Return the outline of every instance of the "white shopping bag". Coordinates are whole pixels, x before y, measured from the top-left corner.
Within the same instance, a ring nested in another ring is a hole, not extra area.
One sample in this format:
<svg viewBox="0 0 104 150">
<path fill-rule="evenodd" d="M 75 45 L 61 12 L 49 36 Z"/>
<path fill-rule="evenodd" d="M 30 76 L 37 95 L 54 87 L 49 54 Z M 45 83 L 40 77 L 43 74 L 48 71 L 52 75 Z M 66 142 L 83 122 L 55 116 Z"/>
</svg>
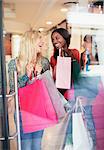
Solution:
<svg viewBox="0 0 104 150">
<path fill-rule="evenodd" d="M 64 149 L 65 150 L 73 150 L 73 149 L 72 145 L 66 145 Z"/>
<path fill-rule="evenodd" d="M 86 126 L 85 125 L 82 115 L 82 105 L 81 108 L 81 112 L 77 112 L 77 109 L 76 112 L 72 114 L 72 118 L 73 124 L 72 128 L 73 134 L 72 132 L 73 137 L 72 135 L 73 139 L 73 150 L 93 150 L 93 143 L 91 138 L 89 134 Z"/>
<path fill-rule="evenodd" d="M 71 85 L 71 57 L 62 57 L 58 56 L 57 60 L 56 73 L 56 86 L 57 88 L 66 89 L 70 89 Z"/>
</svg>

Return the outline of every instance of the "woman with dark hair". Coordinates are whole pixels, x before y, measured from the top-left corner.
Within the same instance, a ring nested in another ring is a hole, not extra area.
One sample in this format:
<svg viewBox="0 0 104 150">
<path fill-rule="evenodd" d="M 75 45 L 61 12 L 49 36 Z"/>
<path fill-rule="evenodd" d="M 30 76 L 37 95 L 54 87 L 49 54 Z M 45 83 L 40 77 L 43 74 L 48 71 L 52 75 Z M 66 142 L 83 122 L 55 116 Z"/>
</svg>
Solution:
<svg viewBox="0 0 104 150">
<path fill-rule="evenodd" d="M 61 49 L 61 56 L 67 57 L 71 57 L 72 62 L 71 67 L 72 68 L 71 73 L 72 82 L 77 80 L 80 72 L 80 64 L 79 66 L 80 58 L 80 54 L 78 50 L 76 49 L 70 49 L 68 48 L 70 44 L 71 36 L 71 35 L 66 29 L 62 28 L 58 28 L 54 30 L 51 35 L 52 45 L 53 43 L 54 51 L 53 56 L 51 56 L 50 62 L 52 69 L 53 77 L 55 81 L 56 79 L 56 70 L 57 60 L 57 56 L 59 56 L 59 49 Z M 71 91 L 72 90 L 62 89 L 58 89 L 64 96 L 65 98 L 69 100 L 71 97 L 70 93 Z"/>
<path fill-rule="evenodd" d="M 85 102 L 87 97 L 88 100 L 90 100 L 98 94 L 96 93 L 91 90 L 93 88 L 90 86 L 93 81 L 92 81 L 88 78 L 83 78 L 80 73 L 80 54 L 78 50 L 76 49 L 70 49 L 68 48 L 70 44 L 71 36 L 68 32 L 68 31 L 62 28 L 58 28 L 60 29 L 56 29 L 52 32 L 51 37 L 54 48 L 54 52 L 52 57 L 51 58 L 51 66 L 52 66 L 54 81 L 56 78 L 56 73 L 57 57 L 59 54 L 59 49 L 61 49 L 61 56 L 67 57 L 71 57 L 71 70 L 72 88 L 68 90 L 69 89 L 58 89 L 64 96 L 66 99 L 70 101 L 74 99 L 75 101 L 75 98 L 80 96 L 81 98 L 82 96 Z M 93 120 L 92 116 L 92 112 L 91 108 L 93 108 L 90 106 L 86 106 L 84 107 L 85 111 L 85 114 L 87 125 L 88 130 L 92 129 L 90 133 L 94 143 L 95 145 L 96 140 L 95 129 Z M 90 119 L 88 118 L 90 115 Z M 85 39 L 86 41 L 86 36 Z"/>
<path fill-rule="evenodd" d="M 83 39 L 83 43 L 84 41 L 83 46 L 85 50 L 81 55 L 81 59 L 82 63 L 81 65 L 83 66 L 82 69 L 86 69 L 86 71 L 89 71 L 89 65 L 91 64 L 91 60 L 93 60 L 92 51 L 92 36 L 90 35 L 85 35 Z"/>
</svg>

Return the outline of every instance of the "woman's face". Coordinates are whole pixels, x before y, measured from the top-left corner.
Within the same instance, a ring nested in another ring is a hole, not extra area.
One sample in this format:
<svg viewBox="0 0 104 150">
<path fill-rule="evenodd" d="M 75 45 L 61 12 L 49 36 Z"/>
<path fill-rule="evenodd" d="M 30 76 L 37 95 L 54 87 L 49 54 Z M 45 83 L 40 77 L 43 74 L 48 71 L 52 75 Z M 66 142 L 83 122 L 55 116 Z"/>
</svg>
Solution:
<svg viewBox="0 0 104 150">
<path fill-rule="evenodd" d="M 52 40 L 53 46 L 59 49 L 65 48 L 67 45 L 65 40 L 59 33 L 55 32 L 52 34 L 52 38 L 51 36 Z"/>
</svg>

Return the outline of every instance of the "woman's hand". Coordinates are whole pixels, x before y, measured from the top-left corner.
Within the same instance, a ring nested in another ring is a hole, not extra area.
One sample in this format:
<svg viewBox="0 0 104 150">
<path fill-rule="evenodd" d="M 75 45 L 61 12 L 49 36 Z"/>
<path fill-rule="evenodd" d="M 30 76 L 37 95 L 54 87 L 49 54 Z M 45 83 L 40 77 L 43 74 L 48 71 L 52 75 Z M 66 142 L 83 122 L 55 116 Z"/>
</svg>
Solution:
<svg viewBox="0 0 104 150">
<path fill-rule="evenodd" d="M 29 78 L 31 77 L 32 73 L 34 70 L 34 64 L 32 63 L 28 63 L 26 66 L 26 73 Z"/>
<path fill-rule="evenodd" d="M 37 63 L 35 67 L 36 74 L 40 74 L 42 70 L 42 66 L 41 63 Z"/>
</svg>

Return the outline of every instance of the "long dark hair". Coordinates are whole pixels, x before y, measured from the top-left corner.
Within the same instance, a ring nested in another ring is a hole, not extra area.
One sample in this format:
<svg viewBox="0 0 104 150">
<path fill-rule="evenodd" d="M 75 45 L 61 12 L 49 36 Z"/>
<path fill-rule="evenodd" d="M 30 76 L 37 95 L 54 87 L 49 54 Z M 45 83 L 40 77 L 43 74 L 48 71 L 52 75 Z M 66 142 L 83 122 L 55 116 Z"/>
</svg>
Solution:
<svg viewBox="0 0 104 150">
<path fill-rule="evenodd" d="M 58 28 L 54 30 L 53 30 L 51 34 L 51 40 L 52 38 L 53 33 L 57 32 L 58 33 L 65 39 L 67 46 L 68 47 L 69 47 L 71 38 L 71 34 L 65 29 L 63 28 Z M 54 44 L 53 46 L 55 47 Z M 53 44 L 53 41 L 52 42 Z"/>
<path fill-rule="evenodd" d="M 81 69 L 83 70 L 84 68 L 83 56 L 85 52 L 85 51 L 81 53 L 80 62 Z"/>
</svg>

